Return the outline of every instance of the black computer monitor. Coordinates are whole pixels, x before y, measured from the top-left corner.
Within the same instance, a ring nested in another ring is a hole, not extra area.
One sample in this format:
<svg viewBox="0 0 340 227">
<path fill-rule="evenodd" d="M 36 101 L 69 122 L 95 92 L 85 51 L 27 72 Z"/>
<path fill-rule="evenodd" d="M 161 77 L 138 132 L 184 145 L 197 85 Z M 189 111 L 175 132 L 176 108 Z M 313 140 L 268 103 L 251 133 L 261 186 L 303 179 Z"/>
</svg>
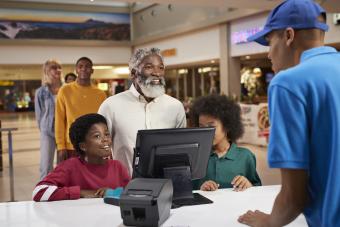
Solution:
<svg viewBox="0 0 340 227">
<path fill-rule="evenodd" d="M 209 158 L 211 151 L 215 129 L 210 127 L 208 128 L 185 128 L 165 129 L 143 130 L 138 130 L 133 163 L 133 178 L 139 177 L 148 178 L 168 178 L 172 179 L 174 188 L 173 203 L 174 207 L 185 205 L 194 205 L 198 204 L 211 203 L 211 201 L 197 193 L 192 194 L 192 180 L 205 177 Z"/>
</svg>

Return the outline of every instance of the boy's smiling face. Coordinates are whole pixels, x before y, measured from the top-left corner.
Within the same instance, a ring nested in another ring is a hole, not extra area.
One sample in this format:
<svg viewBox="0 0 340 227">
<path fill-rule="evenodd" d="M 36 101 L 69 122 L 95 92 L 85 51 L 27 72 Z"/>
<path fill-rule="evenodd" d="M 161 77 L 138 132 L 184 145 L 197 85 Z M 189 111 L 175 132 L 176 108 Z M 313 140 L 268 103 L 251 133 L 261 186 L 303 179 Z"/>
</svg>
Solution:
<svg viewBox="0 0 340 227">
<path fill-rule="evenodd" d="M 92 125 L 85 137 L 85 141 L 80 144 L 80 148 L 85 152 L 85 159 L 86 159 L 88 163 L 95 164 L 101 164 L 105 163 L 105 159 L 109 157 L 111 154 L 111 147 L 112 143 L 110 134 L 106 124 L 102 123 L 97 123 L 93 125 Z"/>
</svg>

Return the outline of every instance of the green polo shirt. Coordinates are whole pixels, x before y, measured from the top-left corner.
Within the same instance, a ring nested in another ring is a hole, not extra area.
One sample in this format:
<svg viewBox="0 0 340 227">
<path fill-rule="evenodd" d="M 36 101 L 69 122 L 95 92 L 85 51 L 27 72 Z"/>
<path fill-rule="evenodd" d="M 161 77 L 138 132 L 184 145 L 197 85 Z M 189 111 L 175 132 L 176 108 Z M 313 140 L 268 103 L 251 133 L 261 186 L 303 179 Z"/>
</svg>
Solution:
<svg viewBox="0 0 340 227">
<path fill-rule="evenodd" d="M 215 153 L 211 153 L 208 164 L 206 176 L 201 179 L 193 181 L 193 185 L 194 189 L 199 189 L 200 187 L 205 181 L 210 180 L 217 182 L 221 186 L 218 188 L 232 188 L 231 182 L 235 176 L 240 175 L 244 176 L 255 186 L 261 186 L 261 181 L 256 170 L 256 159 L 254 154 L 247 149 L 240 147 L 233 143 L 230 148 L 228 152 L 223 156 L 219 158 Z"/>
</svg>

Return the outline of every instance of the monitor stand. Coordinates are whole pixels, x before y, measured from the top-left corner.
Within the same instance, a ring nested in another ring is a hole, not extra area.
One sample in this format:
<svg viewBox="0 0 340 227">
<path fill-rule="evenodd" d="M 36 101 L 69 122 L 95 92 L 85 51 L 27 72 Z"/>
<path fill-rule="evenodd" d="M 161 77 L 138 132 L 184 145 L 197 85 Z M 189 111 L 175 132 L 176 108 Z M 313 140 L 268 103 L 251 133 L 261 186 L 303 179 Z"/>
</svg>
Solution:
<svg viewBox="0 0 340 227">
<path fill-rule="evenodd" d="M 206 204 L 212 203 L 214 202 L 198 193 L 192 193 L 192 184 L 190 166 L 179 166 L 177 167 L 167 167 L 163 169 L 164 173 L 164 178 L 172 179 L 174 191 L 173 196 L 172 208 L 177 208 L 182 206 L 186 206 Z"/>
</svg>

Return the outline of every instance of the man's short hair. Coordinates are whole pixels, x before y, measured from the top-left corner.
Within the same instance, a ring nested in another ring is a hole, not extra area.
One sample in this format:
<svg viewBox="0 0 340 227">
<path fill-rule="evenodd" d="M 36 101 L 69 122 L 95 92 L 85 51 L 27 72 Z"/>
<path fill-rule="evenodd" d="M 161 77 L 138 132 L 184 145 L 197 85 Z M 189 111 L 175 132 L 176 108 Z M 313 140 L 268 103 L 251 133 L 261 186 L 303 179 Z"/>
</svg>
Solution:
<svg viewBox="0 0 340 227">
<path fill-rule="evenodd" d="M 131 58 L 129 62 L 129 69 L 131 73 L 133 69 L 134 70 L 137 70 L 139 66 L 145 57 L 153 54 L 158 55 L 162 60 L 164 63 L 162 55 L 160 53 L 160 49 L 158 48 L 153 47 L 151 48 L 144 48 L 136 49 Z"/>
<path fill-rule="evenodd" d="M 76 63 L 76 67 L 80 61 L 85 60 L 91 63 L 92 67 L 93 65 L 93 63 L 91 59 L 87 57 L 82 57 L 78 59 Z"/>
</svg>

